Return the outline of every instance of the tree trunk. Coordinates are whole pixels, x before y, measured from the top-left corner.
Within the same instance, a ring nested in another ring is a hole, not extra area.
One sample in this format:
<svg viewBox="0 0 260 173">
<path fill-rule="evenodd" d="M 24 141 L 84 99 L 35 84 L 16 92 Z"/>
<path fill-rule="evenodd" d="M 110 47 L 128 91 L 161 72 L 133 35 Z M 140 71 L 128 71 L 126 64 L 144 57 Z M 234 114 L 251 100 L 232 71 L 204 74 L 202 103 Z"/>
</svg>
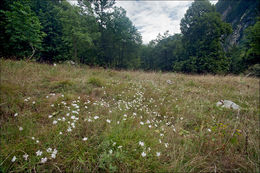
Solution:
<svg viewBox="0 0 260 173">
<path fill-rule="evenodd" d="M 28 58 L 27 62 L 28 60 L 29 62 L 34 55 L 36 50 L 32 45 L 31 43 L 30 45 L 32 49 L 32 55 Z"/>
</svg>

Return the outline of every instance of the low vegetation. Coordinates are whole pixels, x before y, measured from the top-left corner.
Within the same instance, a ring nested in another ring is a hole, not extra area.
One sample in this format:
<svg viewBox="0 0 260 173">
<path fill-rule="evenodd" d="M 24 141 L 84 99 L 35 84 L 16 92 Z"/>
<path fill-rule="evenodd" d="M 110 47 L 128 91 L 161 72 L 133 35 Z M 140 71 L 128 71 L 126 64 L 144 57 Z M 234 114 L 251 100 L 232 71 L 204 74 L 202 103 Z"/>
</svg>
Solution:
<svg viewBox="0 0 260 173">
<path fill-rule="evenodd" d="M 255 78 L 249 78 L 241 76 L 186 75 L 174 73 L 161 73 L 134 71 L 125 71 L 105 70 L 101 68 L 91 68 L 84 66 L 77 67 L 61 64 L 54 66 L 45 64 L 29 63 L 22 61 L 1 60 L 1 100 L 0 139 L 1 143 L 0 162 L 1 172 L 90 172 L 248 172 L 257 172 L 259 165 L 259 80 Z M 218 107 L 215 103 L 222 99 L 232 100 L 241 107 L 240 111 Z"/>
</svg>

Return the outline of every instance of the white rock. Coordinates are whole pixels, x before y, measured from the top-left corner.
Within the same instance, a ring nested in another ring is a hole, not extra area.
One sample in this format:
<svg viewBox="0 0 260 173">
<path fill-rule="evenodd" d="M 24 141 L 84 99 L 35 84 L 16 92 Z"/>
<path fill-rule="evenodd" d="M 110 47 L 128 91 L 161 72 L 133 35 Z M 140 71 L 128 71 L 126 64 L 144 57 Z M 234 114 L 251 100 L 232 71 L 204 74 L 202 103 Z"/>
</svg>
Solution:
<svg viewBox="0 0 260 173">
<path fill-rule="evenodd" d="M 215 104 L 217 105 L 215 106 L 220 106 L 226 108 L 237 110 L 240 110 L 240 106 L 233 102 L 229 100 L 221 100 Z"/>
</svg>

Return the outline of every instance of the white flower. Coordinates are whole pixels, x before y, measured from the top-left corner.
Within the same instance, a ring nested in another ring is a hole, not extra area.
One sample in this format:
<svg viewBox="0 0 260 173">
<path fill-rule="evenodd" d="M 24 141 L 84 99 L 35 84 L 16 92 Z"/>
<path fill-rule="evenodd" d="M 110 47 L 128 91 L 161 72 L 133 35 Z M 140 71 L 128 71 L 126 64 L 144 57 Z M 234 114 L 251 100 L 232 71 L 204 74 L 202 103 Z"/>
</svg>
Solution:
<svg viewBox="0 0 260 173">
<path fill-rule="evenodd" d="M 120 121 L 117 121 L 117 124 L 120 124 Z"/>
<path fill-rule="evenodd" d="M 149 146 L 148 149 L 149 153 L 151 150 L 151 148 Z"/>
<path fill-rule="evenodd" d="M 51 107 L 54 107 L 54 104 L 52 104 Z"/>
<path fill-rule="evenodd" d="M 71 116 L 71 119 L 75 119 L 75 116 Z"/>
<path fill-rule="evenodd" d="M 99 116 L 94 116 L 94 118 L 95 120 L 99 118 Z"/>
<path fill-rule="evenodd" d="M 168 148 L 168 143 L 165 143 L 165 147 Z"/>
<path fill-rule="evenodd" d="M 71 113 L 67 113 L 66 116 L 69 116 L 70 114 Z"/>
<path fill-rule="evenodd" d="M 113 152 L 112 148 L 110 151 L 109 149 L 109 153 L 112 154 Z"/>
<path fill-rule="evenodd" d="M 86 137 L 85 137 L 81 140 L 86 141 L 89 139 Z"/>
<path fill-rule="evenodd" d="M 52 151 L 52 148 L 48 148 L 46 151 L 49 153 L 53 152 Z"/>
<path fill-rule="evenodd" d="M 127 115 L 125 114 L 122 116 L 127 117 Z"/>
<path fill-rule="evenodd" d="M 38 150 L 36 153 L 37 156 L 41 156 L 42 155 L 42 151 Z"/>
<path fill-rule="evenodd" d="M 54 116 L 50 115 L 49 114 L 48 118 L 52 118 Z"/>
<path fill-rule="evenodd" d="M 143 152 L 141 153 L 142 157 L 145 157 L 147 155 L 145 154 L 147 153 Z"/>
<path fill-rule="evenodd" d="M 151 125 L 147 126 L 150 128 L 153 126 Z"/>
<path fill-rule="evenodd" d="M 29 99 L 24 99 L 25 102 L 29 101 L 27 100 Z"/>
<path fill-rule="evenodd" d="M 162 154 L 160 152 L 156 152 L 156 156 L 158 157 Z"/>
<path fill-rule="evenodd" d="M 165 135 L 161 133 L 160 134 L 161 137 Z"/>
<path fill-rule="evenodd" d="M 10 161 L 15 162 L 16 158 L 17 160 L 16 156 L 13 156 L 12 160 Z"/>
<path fill-rule="evenodd" d="M 31 137 L 32 140 L 35 140 L 35 137 Z"/>
<path fill-rule="evenodd" d="M 57 152 L 57 150 L 56 147 L 53 151 L 53 155 L 54 153 L 56 156 Z"/>
<path fill-rule="evenodd" d="M 85 106 L 85 110 L 86 109 L 89 107 Z"/>
<path fill-rule="evenodd" d="M 148 119 L 146 123 L 149 124 L 150 124 L 150 121 Z"/>
<path fill-rule="evenodd" d="M 49 98 L 49 96 L 46 96 L 46 98 Z"/>
<path fill-rule="evenodd" d="M 73 131 L 72 130 L 70 126 L 67 130 L 69 132 Z"/>
<path fill-rule="evenodd" d="M 122 146 L 118 146 L 119 149 L 123 147 Z"/>
<path fill-rule="evenodd" d="M 53 65 L 56 66 L 55 62 Z"/>
<path fill-rule="evenodd" d="M 64 133 L 60 132 L 58 133 L 61 135 Z"/>
<path fill-rule="evenodd" d="M 107 123 L 111 123 L 111 120 L 107 119 L 106 121 Z"/>
<path fill-rule="evenodd" d="M 210 132 L 211 132 L 211 129 L 206 129 Z"/>
<path fill-rule="evenodd" d="M 67 119 L 64 117 L 62 117 L 62 121 L 65 121 Z"/>
<path fill-rule="evenodd" d="M 54 125 L 58 123 L 57 122 L 55 119 L 53 122 Z"/>
<path fill-rule="evenodd" d="M 39 143 L 39 140 L 36 140 L 36 143 Z"/>
<path fill-rule="evenodd" d="M 183 117 L 180 117 L 180 120 L 183 120 Z"/>
<path fill-rule="evenodd" d="M 52 153 L 51 156 L 51 158 L 55 159 L 56 158 L 56 154 Z"/>
<path fill-rule="evenodd" d="M 140 141 L 139 140 L 139 144 L 140 146 L 144 146 L 144 142 Z"/>
<path fill-rule="evenodd" d="M 139 123 L 142 125 L 144 125 L 144 123 L 142 122 Z"/>
<path fill-rule="evenodd" d="M 16 113 L 15 112 L 14 117 L 18 116 L 18 113 Z"/>
<path fill-rule="evenodd" d="M 27 160 L 29 155 L 28 154 L 24 154 L 23 157 L 26 161 Z"/>
<path fill-rule="evenodd" d="M 61 96 L 62 97 L 64 97 L 63 93 Z"/>
<path fill-rule="evenodd" d="M 23 127 L 19 127 L 19 131 L 22 131 L 23 129 Z"/>
<path fill-rule="evenodd" d="M 45 163 L 47 160 L 46 156 L 45 158 L 41 158 L 41 163 Z"/>
<path fill-rule="evenodd" d="M 35 104 L 35 101 L 33 101 L 32 104 Z"/>
</svg>

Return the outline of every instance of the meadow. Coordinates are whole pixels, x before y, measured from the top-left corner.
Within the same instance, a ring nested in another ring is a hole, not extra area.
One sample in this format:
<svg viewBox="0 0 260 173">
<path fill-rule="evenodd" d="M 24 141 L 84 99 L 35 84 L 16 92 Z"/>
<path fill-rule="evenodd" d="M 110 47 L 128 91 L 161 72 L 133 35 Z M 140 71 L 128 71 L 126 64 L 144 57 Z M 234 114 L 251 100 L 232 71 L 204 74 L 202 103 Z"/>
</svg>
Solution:
<svg viewBox="0 0 260 173">
<path fill-rule="evenodd" d="M 1 59 L 0 108 L 0 172 L 159 172 L 259 172 L 259 78 L 241 76 L 195 75 L 172 73 L 133 71 L 121 71 L 99 68 L 92 68 L 82 65 L 73 66 L 66 64 L 49 65 L 32 62 L 5 60 Z M 234 110 L 215 106 L 217 102 L 222 99 L 231 100 L 240 106 L 241 110 Z"/>
</svg>

